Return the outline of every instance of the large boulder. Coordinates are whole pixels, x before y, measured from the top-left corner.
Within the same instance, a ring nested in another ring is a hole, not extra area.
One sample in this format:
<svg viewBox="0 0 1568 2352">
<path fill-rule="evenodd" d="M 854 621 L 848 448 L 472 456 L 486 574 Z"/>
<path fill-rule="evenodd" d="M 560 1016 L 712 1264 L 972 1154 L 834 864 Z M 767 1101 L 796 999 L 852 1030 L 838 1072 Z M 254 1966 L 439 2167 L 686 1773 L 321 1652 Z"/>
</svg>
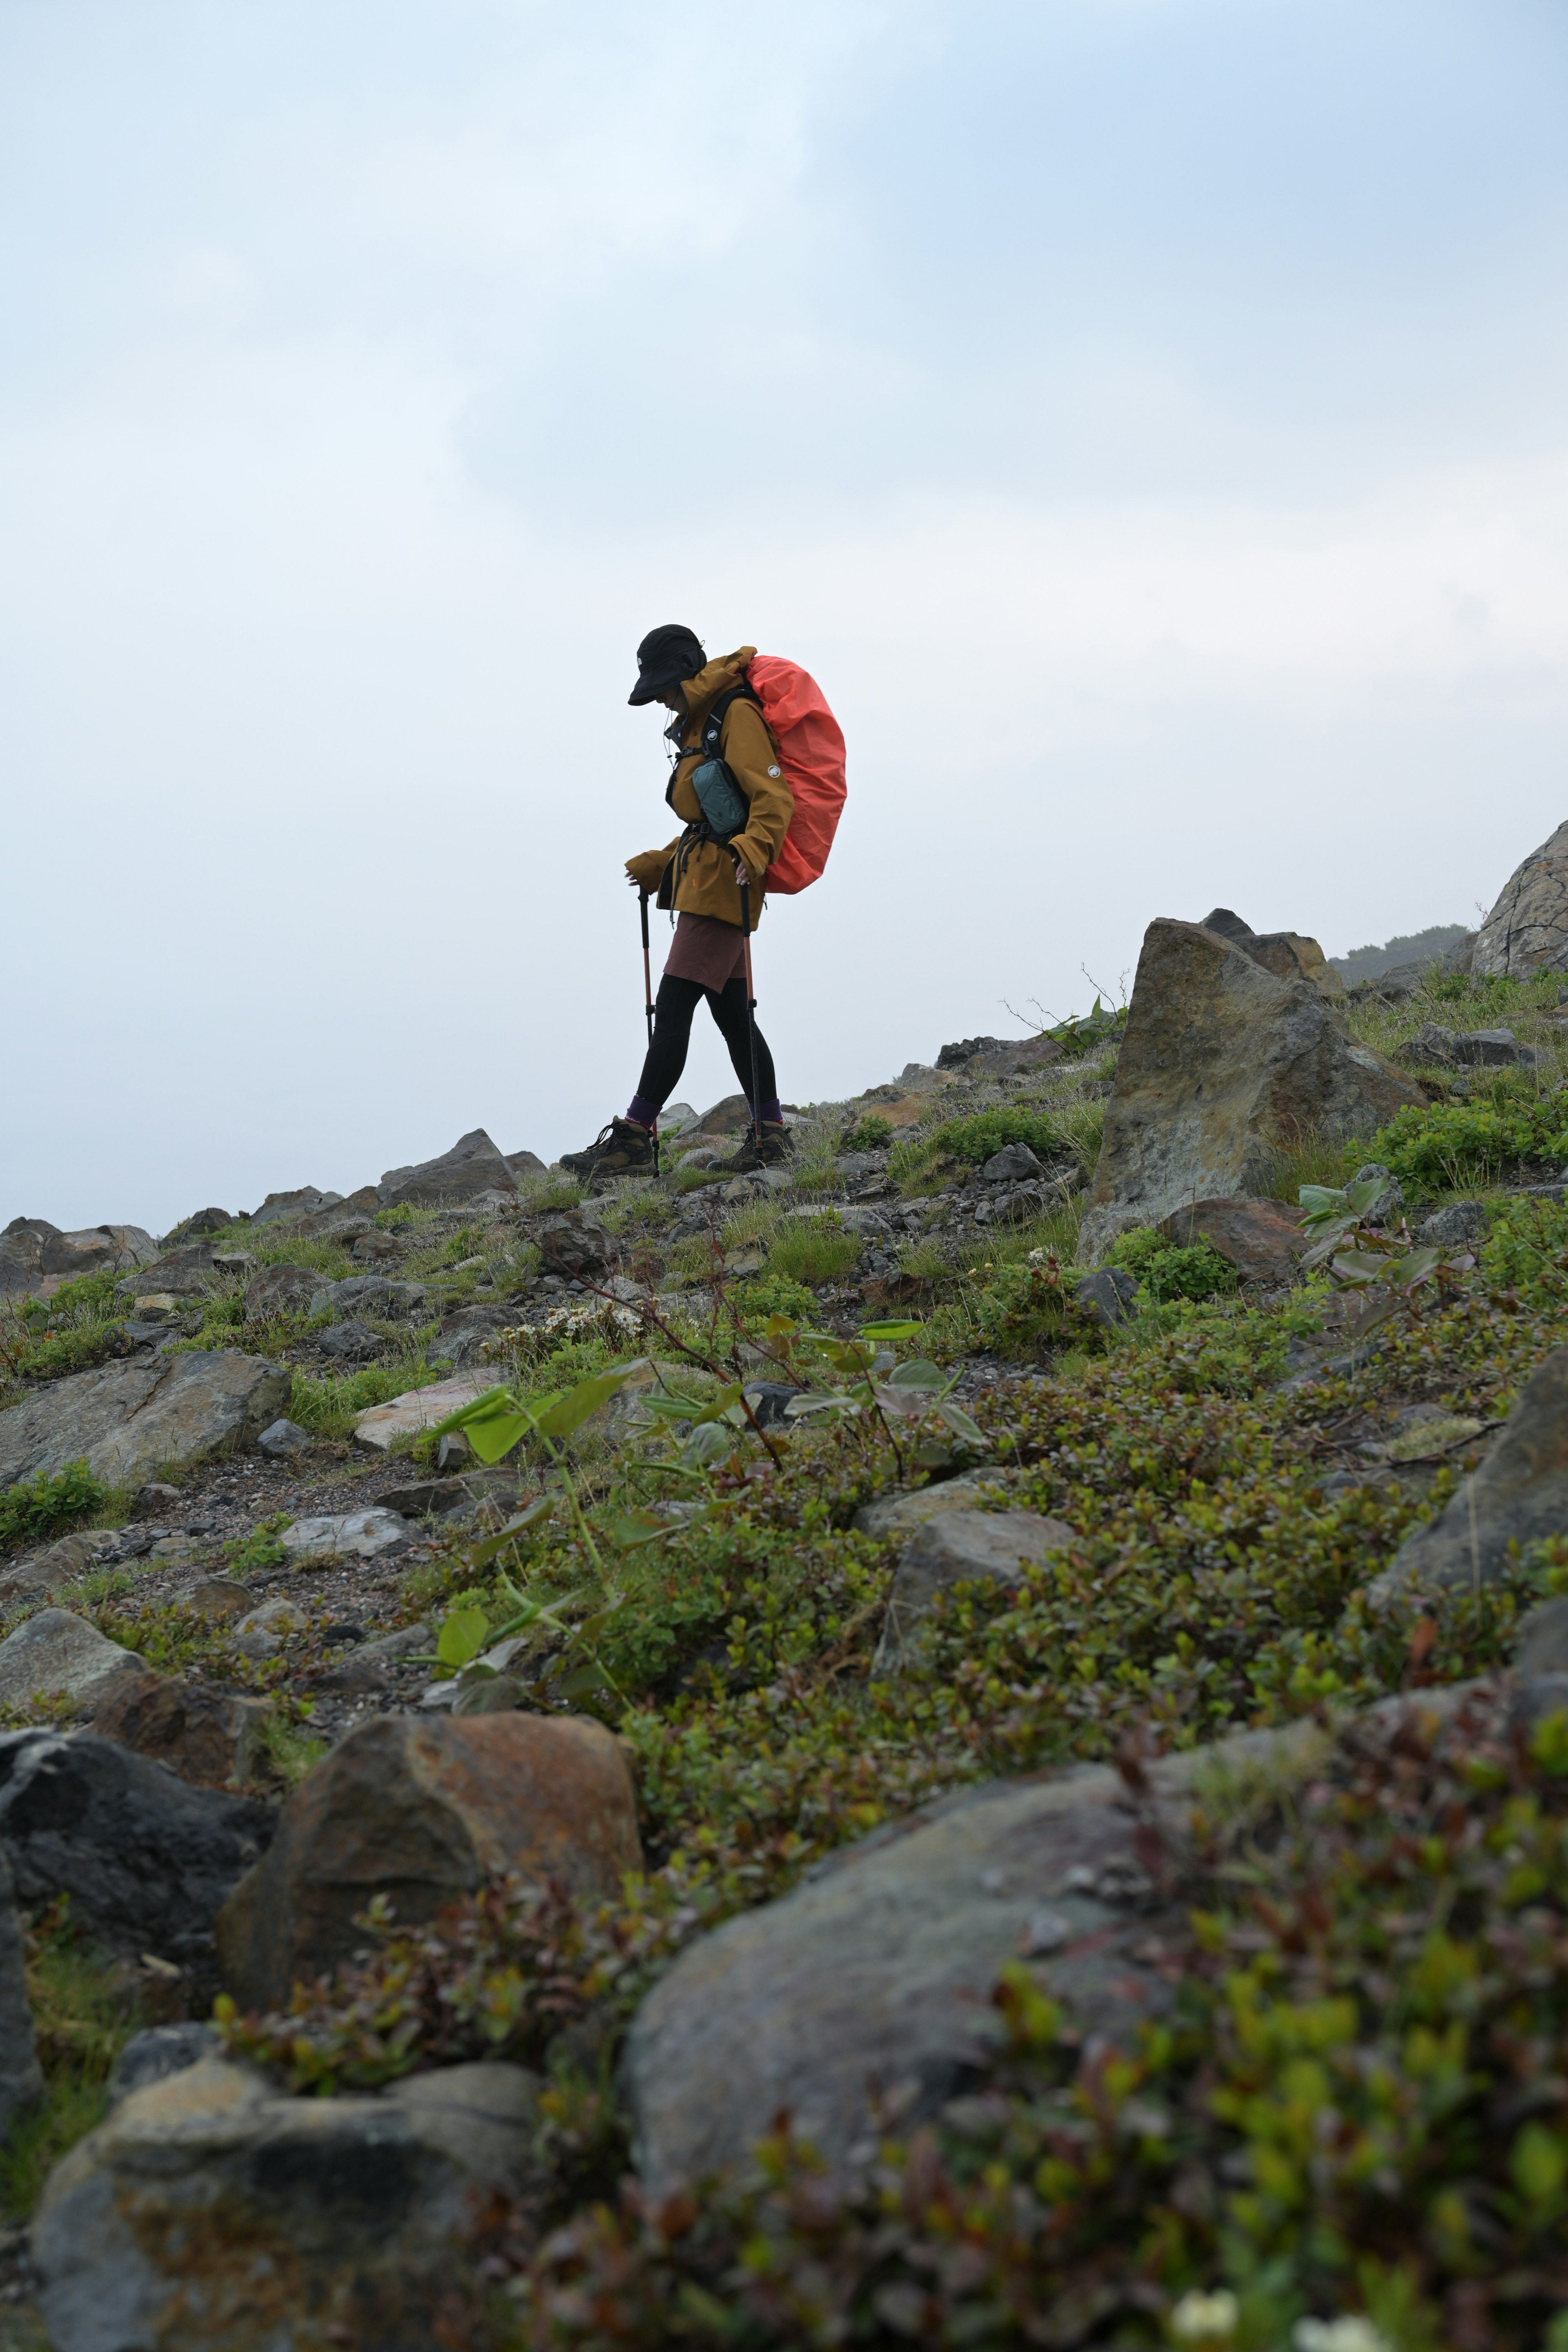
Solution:
<svg viewBox="0 0 1568 2352">
<path fill-rule="evenodd" d="M 1373 1605 L 1382 1605 L 1409 1591 L 1437 1597 L 1478 1590 L 1497 1580 L 1510 1562 L 1510 1549 L 1568 1531 L 1568 1346 L 1550 1351 L 1526 1383 L 1488 1458 L 1461 1486 L 1436 1519 L 1415 1529 L 1404 1542 L 1391 1565 L 1368 1589 Z"/>
<path fill-rule="evenodd" d="M 1315 939 L 1289 930 L 1258 935 L 1233 910 L 1216 908 L 1205 918 L 1203 926 L 1229 940 L 1262 967 L 1283 980 L 1307 980 L 1328 998 L 1342 998 L 1345 993 L 1343 981 Z"/>
<path fill-rule="evenodd" d="M 1281 1285 L 1294 1280 L 1297 1262 L 1309 1245 L 1300 1230 L 1306 1212 L 1269 1199 L 1223 1197 L 1186 1203 L 1161 1222 L 1162 1234 L 1184 1246 L 1205 1241 L 1247 1281 Z"/>
<path fill-rule="evenodd" d="M 210 1240 L 199 1238 L 170 1249 L 115 1285 L 116 1300 L 124 1304 L 143 1294 L 165 1294 L 179 1297 L 201 1297 L 226 1275 L 225 1266 L 217 1261 L 237 1255 L 217 1250 Z"/>
<path fill-rule="evenodd" d="M 65 1609 L 49 1607 L 26 1620 L 0 1642 L 0 1704 L 24 1708 L 36 1697 L 68 1701 L 72 1711 L 84 1717 L 93 1716 L 118 1682 L 140 1676 L 147 1669 L 141 1656 L 105 1637 L 90 1623 Z M 40 1580 L 47 1581 L 47 1572 L 40 1570 Z"/>
<path fill-rule="evenodd" d="M 371 1450 L 386 1452 L 399 1436 L 418 1434 L 474 1401 L 495 1382 L 467 1372 L 417 1390 L 406 1391 L 383 1404 L 366 1409 L 355 1420 L 353 1442 Z"/>
<path fill-rule="evenodd" d="M 205 1685 L 144 1671 L 117 1675 L 93 1708 L 94 1733 L 169 1768 L 185 1780 L 207 1789 L 241 1786 L 252 1779 L 263 1758 L 265 1730 L 273 1710 L 269 1702 L 221 1685 Z"/>
<path fill-rule="evenodd" d="M 92 1475 L 108 1485 L 131 1485 L 163 1465 L 184 1465 L 251 1442 L 283 1412 L 289 1399 L 292 1376 L 287 1368 L 233 1350 L 195 1350 L 142 1360 L 119 1360 L 51 1383 L 0 1414 L 0 1488 L 39 1473 L 55 1474 L 74 1461 L 85 1459 Z"/>
<path fill-rule="evenodd" d="M 1475 939 L 1468 966 L 1472 977 L 1505 976 L 1521 979 L 1540 971 L 1568 971 L 1568 824 L 1567 820 L 1512 873 Z"/>
<path fill-rule="evenodd" d="M 310 1313 L 311 1300 L 323 1283 L 320 1269 L 285 1263 L 263 1265 L 249 1276 L 244 1296 L 247 1318 L 259 1319 L 273 1316 Z"/>
<path fill-rule="evenodd" d="M 1261 1192 L 1279 1153 L 1309 1134 L 1334 1142 L 1369 1135 L 1406 1105 L 1425 1107 L 1426 1097 L 1414 1081 L 1344 1034 L 1324 998 L 1310 982 L 1279 980 L 1239 946 L 1202 926 L 1160 918 L 1145 934 L 1080 1247 L 1094 1254 L 1132 1225 L 1155 1224 L 1192 1201 Z"/>
<path fill-rule="evenodd" d="M 122 2097 L 108 2121 L 74 2148 L 49 2179 L 33 2228 L 33 2254 L 41 2280 L 41 2305 L 54 2352 L 281 2352 L 342 2345 L 385 2352 L 426 2352 L 437 2343 L 478 2342 L 479 2290 L 466 2284 L 460 2242 L 495 2199 L 521 2194 L 532 2183 L 539 2083 L 526 2069 L 489 2061 L 416 2075 L 374 2096 L 292 2099 L 253 2071 L 209 2055 Z"/>
<path fill-rule="evenodd" d="M 131 1225 L 107 1225 L 55 1234 L 44 1245 L 42 1273 L 68 1278 L 107 1271 L 118 1272 L 152 1264 L 159 1255 L 158 1245 L 145 1230 Z"/>
<path fill-rule="evenodd" d="M 188 1785 L 161 1765 L 89 1731 L 68 1736 L 41 1729 L 0 1734 L 0 1844 L 9 1855 L 20 1900 L 30 1905 L 68 1895 L 73 1918 L 99 1941 L 132 1958 L 150 1954 L 200 1969 L 210 1953 L 212 1924 L 222 1902 L 265 1850 L 276 1816 L 260 1802 Z"/>
<path fill-rule="evenodd" d="M 972 1580 L 1010 1586 L 1021 1581 L 1026 1567 L 1042 1563 L 1051 1550 L 1063 1549 L 1078 1539 L 1067 1523 L 1024 1510 L 994 1512 L 955 1509 L 931 1517 L 919 1528 L 903 1554 L 890 1590 L 883 1630 L 872 1666 L 873 1676 L 900 1673 L 917 1661 L 924 1643 L 925 1622 L 940 1596 L 956 1585 Z"/>
<path fill-rule="evenodd" d="M 325 1971 L 363 1943 L 354 1921 L 376 1894 L 387 1896 L 399 1921 L 426 1920 L 499 1871 L 517 1871 L 576 1890 L 609 1895 L 641 1861 L 634 1790 L 623 1752 L 608 1730 L 588 1719 L 511 1714 L 450 1721 L 404 1716 L 377 1717 L 358 1727 L 300 1785 L 285 1809 L 268 1856 L 237 1888 L 218 1922 L 219 1956 L 226 1985 L 247 2008 L 279 2006 L 298 1978 Z"/>
<path fill-rule="evenodd" d="M 425 1208 L 459 1205 L 489 1192 L 515 1198 L 516 1181 L 510 1164 L 482 1128 L 463 1136 L 448 1152 L 430 1161 L 385 1171 L 377 1188 L 380 1206 L 384 1209 L 405 1203 Z"/>
<path fill-rule="evenodd" d="M 1163 1894 L 1148 1874 L 1152 1848 L 1117 1770 L 1105 1766 L 1047 1779 L 999 1782 L 948 1799 L 832 1857 L 791 1894 L 735 1918 L 693 1943 L 640 2007 L 629 2038 L 626 2063 L 644 2183 L 655 2196 L 743 2158 L 783 2109 L 835 2166 L 871 2140 L 873 2102 L 888 2097 L 908 2130 L 972 2084 L 998 2029 L 990 1993 L 1005 1963 L 1027 1956 L 1047 1960 L 1052 1996 L 1067 2002 L 1079 2027 L 1127 2045 L 1174 1997 L 1160 1939 L 1178 1935 L 1186 1916 L 1178 1887 Z M 1322 1738 L 1310 1724 L 1283 1734 L 1244 1734 L 1201 1753 L 1166 1759 L 1153 1769 L 1171 1838 L 1178 1843 L 1190 1784 L 1219 1757 L 1237 1767 L 1289 1758 Z"/>
</svg>

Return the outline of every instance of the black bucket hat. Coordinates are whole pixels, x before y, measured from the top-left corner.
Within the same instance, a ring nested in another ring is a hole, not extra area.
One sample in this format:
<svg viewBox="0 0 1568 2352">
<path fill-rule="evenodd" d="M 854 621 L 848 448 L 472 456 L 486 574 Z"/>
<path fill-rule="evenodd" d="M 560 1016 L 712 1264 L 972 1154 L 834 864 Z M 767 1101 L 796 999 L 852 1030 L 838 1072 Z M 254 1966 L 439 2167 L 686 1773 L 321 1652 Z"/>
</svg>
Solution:
<svg viewBox="0 0 1568 2352">
<path fill-rule="evenodd" d="M 695 676 L 706 664 L 705 649 L 693 632 L 679 625 L 666 625 L 648 632 L 637 648 L 638 677 L 627 701 L 636 707 L 654 700 L 659 693 Z"/>
</svg>

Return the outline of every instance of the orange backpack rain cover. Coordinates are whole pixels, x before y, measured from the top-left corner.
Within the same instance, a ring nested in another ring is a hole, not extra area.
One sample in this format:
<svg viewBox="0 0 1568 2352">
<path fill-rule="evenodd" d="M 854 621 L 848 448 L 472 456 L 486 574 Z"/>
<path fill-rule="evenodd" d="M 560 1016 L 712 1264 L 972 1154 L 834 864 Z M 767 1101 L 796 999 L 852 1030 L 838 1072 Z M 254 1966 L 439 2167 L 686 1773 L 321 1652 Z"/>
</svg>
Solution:
<svg viewBox="0 0 1568 2352">
<path fill-rule="evenodd" d="M 749 664 L 747 675 L 779 745 L 781 762 L 794 798 L 794 813 L 783 845 L 764 877 L 767 890 L 786 895 L 799 893 L 822 875 L 847 795 L 846 747 L 843 733 L 815 679 L 800 666 L 784 658 L 758 655 Z"/>
</svg>

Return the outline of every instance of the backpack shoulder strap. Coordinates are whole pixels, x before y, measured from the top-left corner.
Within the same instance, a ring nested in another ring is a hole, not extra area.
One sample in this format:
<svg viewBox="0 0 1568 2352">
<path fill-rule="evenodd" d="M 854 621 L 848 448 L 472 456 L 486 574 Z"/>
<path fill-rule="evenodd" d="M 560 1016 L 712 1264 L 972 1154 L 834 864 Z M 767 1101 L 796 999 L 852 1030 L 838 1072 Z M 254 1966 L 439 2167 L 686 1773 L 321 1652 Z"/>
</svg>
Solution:
<svg viewBox="0 0 1568 2352">
<path fill-rule="evenodd" d="M 716 698 L 704 721 L 701 740 L 701 749 L 706 758 L 719 757 L 723 722 L 730 709 L 739 699 L 749 700 L 761 709 L 761 698 L 745 679 Z"/>
</svg>

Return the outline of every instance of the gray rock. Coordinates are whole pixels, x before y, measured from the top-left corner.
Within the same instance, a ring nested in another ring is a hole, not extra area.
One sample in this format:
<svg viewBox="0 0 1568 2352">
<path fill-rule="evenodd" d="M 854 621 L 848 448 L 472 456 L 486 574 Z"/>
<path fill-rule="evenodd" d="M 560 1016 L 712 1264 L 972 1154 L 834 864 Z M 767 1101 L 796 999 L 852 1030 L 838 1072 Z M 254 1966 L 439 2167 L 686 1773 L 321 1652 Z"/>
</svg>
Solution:
<svg viewBox="0 0 1568 2352">
<path fill-rule="evenodd" d="M 1468 968 L 1473 977 L 1525 977 L 1539 971 L 1568 971 L 1568 821 L 1564 823 L 1513 872 L 1476 937 Z"/>
<path fill-rule="evenodd" d="M 1388 1223 L 1403 1210 L 1405 1202 L 1402 1187 L 1387 1167 L 1378 1163 L 1368 1163 L 1357 1170 L 1352 1183 L 1376 1182 L 1381 1187 L 1363 1213 L 1371 1223 Z"/>
<path fill-rule="evenodd" d="M 1521 1680 L 1531 1680 L 1543 1676 L 1568 1674 L 1568 1596 L 1559 1595 L 1537 1606 L 1521 1622 L 1514 1669 Z"/>
<path fill-rule="evenodd" d="M 993 1184 L 1005 1182 L 1017 1183 L 1042 1175 L 1042 1164 L 1033 1150 L 1026 1144 L 1016 1142 L 1005 1146 L 985 1161 L 982 1170 L 983 1178 Z"/>
<path fill-rule="evenodd" d="M 1510 1542 L 1523 1546 L 1568 1528 L 1568 1346 L 1549 1351 L 1522 1390 L 1490 1454 L 1451 1498 L 1437 1519 L 1415 1530 L 1404 1542 L 1391 1565 L 1368 1589 L 1373 1605 L 1384 1605 L 1407 1591 L 1433 1596 L 1478 1589 L 1495 1581 L 1508 1562 Z"/>
<path fill-rule="evenodd" d="M 322 1353 L 331 1359 L 346 1361 L 364 1361 L 376 1355 L 382 1345 L 381 1338 L 364 1323 L 352 1318 L 328 1328 L 320 1335 L 318 1344 Z"/>
<path fill-rule="evenodd" d="M 165 1245 L 226 1231 L 237 1221 L 233 1214 L 218 1207 L 209 1206 L 184 1219 L 163 1238 Z"/>
<path fill-rule="evenodd" d="M 369 1559 L 409 1539 L 413 1531 L 407 1521 L 393 1510 L 375 1507 L 355 1512 L 300 1518 L 280 1532 L 278 1540 L 288 1553 L 302 1557 L 322 1554 Z"/>
<path fill-rule="evenodd" d="M 245 1290 L 245 1307 L 247 1318 L 260 1318 L 268 1316 L 309 1312 L 310 1300 L 322 1281 L 318 1270 L 301 1265 L 278 1264 L 263 1266 L 251 1275 Z"/>
<path fill-rule="evenodd" d="M 527 2070 L 493 2060 L 414 2075 L 379 2095 L 294 2099 L 252 2071 L 212 2055 L 131 2093 L 50 2176 L 33 2229 L 33 2255 L 41 2278 L 40 2302 L 54 2352 L 114 2352 L 181 2343 L 259 2352 L 338 2342 L 389 2352 L 423 2352 L 479 2310 L 480 2291 L 464 2292 L 453 2247 L 480 2210 L 532 2186 L 539 2083 Z"/>
<path fill-rule="evenodd" d="M 1485 1239 L 1489 1226 L 1487 1213 L 1482 1203 L 1471 1201 L 1451 1202 L 1429 1214 L 1416 1229 L 1416 1241 L 1428 1246 L 1462 1247 L 1479 1244 Z"/>
<path fill-rule="evenodd" d="M 902 2137 L 968 2084 L 1000 2030 L 990 1995 L 1002 1966 L 1030 1951 L 1050 1951 L 1050 1989 L 1083 2032 L 1125 2046 L 1173 1997 L 1150 1938 L 1180 1932 L 1185 1906 L 1153 1895 L 1119 1773 L 1102 1767 L 1054 1778 L 996 1783 L 943 1801 L 834 1855 L 789 1895 L 734 1918 L 691 1945 L 643 2002 L 630 2032 L 626 2066 L 644 2184 L 655 2196 L 745 2158 L 782 2107 L 834 2167 L 874 2139 L 868 2109 L 875 2091 L 906 2100 L 898 2126 Z M 1224 1773 L 1302 1769 L 1322 1752 L 1323 1734 L 1308 1723 L 1283 1733 L 1249 1733 L 1158 1764 L 1152 1774 L 1177 1850 L 1193 1785 Z"/>
<path fill-rule="evenodd" d="M 24 1297 L 35 1291 L 44 1276 L 42 1262 L 46 1242 L 59 1231 L 47 1221 L 17 1217 L 0 1234 L 0 1297 Z"/>
<path fill-rule="evenodd" d="M 146 2028 L 133 2035 L 122 2049 L 111 2071 L 107 2088 L 111 2108 L 118 2106 L 125 2097 L 205 2060 L 222 2058 L 223 2044 L 216 2028 L 209 2023 L 191 2021 Z"/>
<path fill-rule="evenodd" d="M 747 1383 L 742 1393 L 759 1425 L 764 1428 L 774 1426 L 785 1422 L 788 1416 L 787 1409 L 792 1398 L 805 1392 L 789 1384 L 772 1381 L 754 1381 Z"/>
<path fill-rule="evenodd" d="M 212 1923 L 222 1902 L 270 1842 L 274 1818 L 269 1807 L 228 1793 L 193 1787 L 156 1762 L 89 1731 L 68 1735 L 31 1728 L 0 1735 L 0 1840 L 11 1859 L 18 1898 L 28 1906 L 68 1895 L 73 1918 L 110 1949 L 134 1957 L 146 1953 L 202 1968 L 210 1957 Z"/>
<path fill-rule="evenodd" d="M 423 1285 L 396 1282 L 383 1275 L 367 1274 L 352 1276 L 338 1282 L 321 1283 L 318 1276 L 318 1286 L 312 1294 L 310 1311 L 315 1316 L 330 1311 L 339 1315 L 374 1316 L 388 1320 L 415 1313 L 424 1303 L 426 1293 Z"/>
<path fill-rule="evenodd" d="M 313 1442 L 310 1433 L 284 1416 L 272 1423 L 261 1432 L 257 1441 L 258 1449 L 270 1459 L 282 1459 L 292 1454 L 307 1449 Z"/>
<path fill-rule="evenodd" d="M 547 1172 L 547 1164 L 534 1153 L 525 1149 L 502 1155 L 507 1167 L 515 1179 L 530 1174 Z"/>
<path fill-rule="evenodd" d="M 170 1250 L 133 1275 L 127 1276 L 115 1285 L 115 1297 L 118 1302 L 130 1302 L 139 1296 L 167 1295 L 181 1298 L 201 1297 L 211 1291 L 216 1278 L 224 1276 L 224 1270 L 216 1262 L 218 1255 L 229 1256 L 231 1253 L 216 1253 L 209 1240 L 196 1240 Z"/>
<path fill-rule="evenodd" d="M 1215 907 L 1203 920 L 1201 928 L 1216 933 L 1282 981 L 1308 981 L 1328 998 L 1341 998 L 1345 993 L 1342 978 L 1326 959 L 1317 940 L 1288 930 L 1258 935 L 1231 910 Z"/>
<path fill-rule="evenodd" d="M 973 1510 L 991 1499 L 1005 1500 L 1008 1486 L 1016 1481 L 1016 1472 L 979 1472 L 927 1486 L 912 1492 L 896 1491 L 858 1509 L 852 1521 L 856 1530 L 881 1540 L 910 1535 L 929 1520 L 947 1512 Z"/>
<path fill-rule="evenodd" d="M 1039 1564 L 1049 1552 L 1077 1541 L 1073 1530 L 1061 1521 L 1018 1509 L 994 1513 L 955 1510 L 929 1518 L 916 1532 L 903 1554 L 889 1593 L 884 1627 L 871 1669 L 874 1677 L 901 1672 L 917 1662 L 922 1646 L 922 1628 L 939 1595 L 962 1581 L 983 1580 L 1006 1585 L 1021 1582 L 1026 1565 Z"/>
<path fill-rule="evenodd" d="M 510 1201 L 516 1198 L 516 1184 L 512 1169 L 483 1129 L 465 1134 L 449 1151 L 435 1160 L 385 1171 L 377 1189 L 382 1209 L 405 1203 L 425 1207 L 460 1205 L 486 1192 L 496 1192 Z"/>
<path fill-rule="evenodd" d="M 1458 1032 L 1426 1021 L 1412 1038 L 1394 1049 L 1399 1061 L 1414 1066 L 1450 1067 L 1478 1066 L 1534 1066 L 1538 1058 L 1535 1047 L 1519 1045 L 1512 1031 L 1506 1028 Z"/>
<path fill-rule="evenodd" d="M 120 1675 L 145 1672 L 145 1660 L 110 1640 L 83 1619 L 64 1609 L 47 1608 L 26 1619 L 0 1643 L 0 1703 L 22 1708 L 37 1696 L 69 1699 L 78 1717 L 89 1717 Z"/>
<path fill-rule="evenodd" d="M 140 1360 L 118 1360 L 54 1382 L 0 1414 L 0 1488 L 43 1471 L 51 1475 L 84 1457 L 92 1475 L 108 1485 L 128 1485 L 163 1465 L 184 1465 L 249 1443 L 284 1410 L 292 1382 L 289 1369 L 233 1350 L 199 1350 Z"/>
<path fill-rule="evenodd" d="M 578 1278 L 595 1279 L 608 1269 L 613 1248 L 603 1226 L 579 1210 L 542 1218 L 532 1231 L 546 1270 L 569 1280 Z"/>
<path fill-rule="evenodd" d="M 1351 986 L 1347 992 L 1352 1003 L 1363 1003 L 1374 998 L 1395 1003 L 1405 1002 L 1425 985 L 1433 970 L 1433 963 L 1415 961 L 1390 967 L 1382 972 Z"/>
<path fill-rule="evenodd" d="M 1479 934 L 1473 931 L 1467 933 L 1443 952 L 1440 961 L 1444 973 L 1468 975 L 1472 970 L 1474 952 Z"/>
<path fill-rule="evenodd" d="M 37 2053 L 26 1979 L 25 1955 L 12 1869 L 4 1849 L 0 1846 L 0 2142 L 8 2142 L 14 2120 L 43 2096 L 46 2085 Z"/>
<path fill-rule="evenodd" d="M 1078 1282 L 1073 1294 L 1079 1304 L 1089 1308 L 1102 1326 L 1110 1328 L 1130 1318 L 1136 1310 L 1137 1278 L 1125 1269 L 1105 1266 L 1094 1270 Z"/>
<path fill-rule="evenodd" d="M 291 1191 L 269 1193 L 260 1207 L 250 1215 L 249 1223 L 255 1226 L 297 1223 L 315 1213 L 341 1202 L 343 1195 L 308 1186 Z"/>
<path fill-rule="evenodd" d="M 1426 1097 L 1411 1079 L 1347 1036 L 1314 981 L 1283 981 L 1211 929 L 1161 919 L 1145 935 L 1080 1246 L 1090 1255 L 1101 1253 L 1116 1234 L 1136 1224 L 1157 1224 L 1186 1202 L 1262 1192 L 1281 1149 L 1304 1131 L 1341 1143 L 1381 1128 L 1405 1104 L 1426 1108 Z"/>
<path fill-rule="evenodd" d="M 54 1275 L 68 1278 L 106 1271 L 118 1272 L 152 1264 L 159 1255 L 158 1245 L 143 1229 L 122 1225 L 106 1225 L 68 1233 L 52 1233 L 45 1242 L 40 1269 L 45 1276 Z"/>
</svg>

